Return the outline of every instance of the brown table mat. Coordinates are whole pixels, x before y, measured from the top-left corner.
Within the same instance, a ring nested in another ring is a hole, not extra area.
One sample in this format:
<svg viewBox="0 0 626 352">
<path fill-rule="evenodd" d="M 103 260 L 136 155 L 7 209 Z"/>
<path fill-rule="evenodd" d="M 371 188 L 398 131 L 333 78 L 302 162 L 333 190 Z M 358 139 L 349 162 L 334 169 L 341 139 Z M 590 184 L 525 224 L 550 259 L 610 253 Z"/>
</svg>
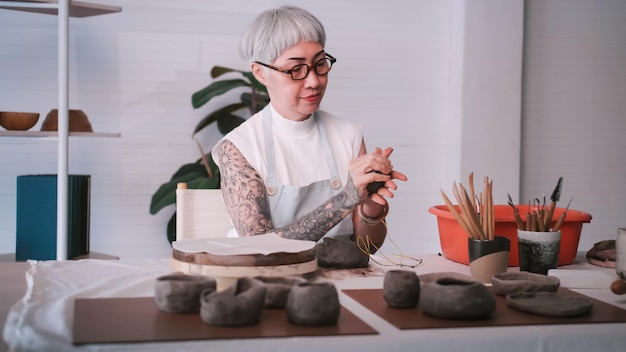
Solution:
<svg viewBox="0 0 626 352">
<path fill-rule="evenodd" d="M 382 289 L 341 290 L 347 295 L 361 304 L 391 324 L 400 329 L 452 328 L 457 327 L 486 327 L 522 325 L 557 324 L 600 323 L 626 322 L 626 310 L 592 298 L 582 295 L 561 287 L 558 291 L 567 294 L 583 296 L 594 302 L 591 314 L 579 317 L 559 318 L 536 315 L 517 310 L 506 305 L 505 297 L 497 295 L 497 306 L 496 311 L 490 318 L 481 320 L 449 320 L 430 317 L 422 313 L 421 309 L 396 309 L 388 307 L 383 297 Z"/>
<path fill-rule="evenodd" d="M 342 307 L 337 325 L 318 327 L 306 327 L 289 323 L 285 309 L 263 309 L 260 324 L 243 327 L 221 327 L 205 324 L 201 319 L 199 314 L 175 314 L 163 312 L 157 307 L 153 297 L 132 298 L 76 299 L 74 305 L 73 336 L 73 344 L 106 343 L 157 342 L 170 341 L 216 339 L 285 337 L 296 336 L 316 336 L 378 334 L 378 332 L 348 310 Z"/>
</svg>

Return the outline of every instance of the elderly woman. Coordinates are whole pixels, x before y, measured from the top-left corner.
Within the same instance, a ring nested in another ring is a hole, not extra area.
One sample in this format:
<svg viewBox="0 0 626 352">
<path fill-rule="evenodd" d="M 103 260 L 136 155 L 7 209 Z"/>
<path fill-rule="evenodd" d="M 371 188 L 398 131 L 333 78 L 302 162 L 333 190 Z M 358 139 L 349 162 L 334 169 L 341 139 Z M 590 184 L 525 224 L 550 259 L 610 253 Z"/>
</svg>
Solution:
<svg viewBox="0 0 626 352">
<path fill-rule="evenodd" d="M 325 30 L 319 20 L 307 11 L 296 7 L 285 6 L 261 13 L 246 29 L 241 40 L 240 53 L 244 60 L 250 62 L 253 75 L 267 87 L 271 103 L 265 109 L 251 117 L 223 138 L 212 150 L 212 155 L 221 171 L 221 187 L 226 205 L 235 229 L 240 237 L 274 232 L 285 238 L 318 241 L 325 236 L 346 240 L 354 239 L 369 241 L 377 247 L 383 243 L 386 235 L 385 217 L 389 208 L 385 197 L 393 197 L 393 190 L 398 189 L 394 179 L 407 180 L 406 175 L 394 170 L 389 159 L 392 149 L 377 148 L 371 153 L 367 153 L 361 131 L 357 125 L 319 110 L 328 82 L 328 75 L 336 59 L 325 51 Z M 371 183 L 378 183 L 379 189 L 367 188 Z"/>
</svg>

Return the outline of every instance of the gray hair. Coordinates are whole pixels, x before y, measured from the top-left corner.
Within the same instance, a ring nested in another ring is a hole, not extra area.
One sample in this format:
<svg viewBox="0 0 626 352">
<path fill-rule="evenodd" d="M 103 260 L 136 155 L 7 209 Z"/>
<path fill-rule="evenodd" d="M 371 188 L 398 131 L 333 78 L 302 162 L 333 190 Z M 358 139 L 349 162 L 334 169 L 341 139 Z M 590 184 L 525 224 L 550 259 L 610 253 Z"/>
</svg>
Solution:
<svg viewBox="0 0 626 352">
<path fill-rule="evenodd" d="M 326 38 L 325 30 L 321 22 L 313 15 L 304 9 L 293 6 L 283 6 L 279 8 L 264 11 L 248 25 L 243 34 L 240 43 L 239 51 L 241 58 L 248 62 L 258 61 L 266 63 L 272 63 L 287 49 L 295 45 L 302 40 L 319 43 L 324 47 Z"/>
</svg>

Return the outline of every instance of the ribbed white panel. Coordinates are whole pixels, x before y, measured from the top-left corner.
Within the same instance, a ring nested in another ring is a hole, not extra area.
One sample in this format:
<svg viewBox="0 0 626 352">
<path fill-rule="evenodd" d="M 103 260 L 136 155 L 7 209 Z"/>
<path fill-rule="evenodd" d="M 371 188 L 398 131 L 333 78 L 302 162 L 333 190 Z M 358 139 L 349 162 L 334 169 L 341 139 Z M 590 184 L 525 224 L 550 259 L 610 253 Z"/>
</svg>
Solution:
<svg viewBox="0 0 626 352">
<path fill-rule="evenodd" d="M 626 2 L 613 0 L 527 0 L 526 5 L 523 119 L 522 202 L 541 196 L 545 192 L 549 197 L 560 176 L 565 177 L 559 206 L 565 206 L 573 196 L 572 208 L 590 213 L 593 217 L 591 223 L 584 225 L 578 251 L 588 251 L 596 241 L 617 238 L 617 228 L 626 226 L 626 93 Z"/>
<path fill-rule="evenodd" d="M 226 237 L 229 230 L 233 227 L 223 201 L 221 189 L 176 189 L 176 209 L 177 213 L 176 240 L 180 240 L 198 238 L 205 238 Z"/>
</svg>

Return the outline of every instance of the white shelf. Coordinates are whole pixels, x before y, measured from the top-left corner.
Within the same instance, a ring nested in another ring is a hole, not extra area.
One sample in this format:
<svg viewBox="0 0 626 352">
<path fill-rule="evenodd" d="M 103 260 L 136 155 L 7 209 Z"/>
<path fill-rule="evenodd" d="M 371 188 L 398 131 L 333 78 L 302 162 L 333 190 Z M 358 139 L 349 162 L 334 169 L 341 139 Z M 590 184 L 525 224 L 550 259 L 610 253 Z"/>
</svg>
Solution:
<svg viewBox="0 0 626 352">
<path fill-rule="evenodd" d="M 24 11 L 46 14 L 58 15 L 58 80 L 59 90 L 58 94 L 59 124 L 59 129 L 61 133 L 53 132 L 17 131 L 6 131 L 2 135 L 14 137 L 47 137 L 56 138 L 58 147 L 57 174 L 57 194 L 66 194 L 68 185 L 68 136 L 79 136 L 75 133 L 68 133 L 69 98 L 69 17 L 86 17 L 121 12 L 121 7 L 110 6 L 70 0 L 14 0 L 6 1 L 0 0 L 0 9 Z M 66 197 L 57 197 L 57 260 L 67 260 L 68 204 Z M 103 134 L 81 133 L 85 136 L 103 136 Z"/>
<path fill-rule="evenodd" d="M 4 9 L 39 13 L 57 15 L 58 13 L 58 0 L 4 0 L 0 2 L 0 9 Z M 80 1 L 70 1 L 69 14 L 70 17 L 88 17 L 120 12 L 123 11 L 121 7 L 105 5 Z"/>
<path fill-rule="evenodd" d="M 58 131 L 0 131 L 0 137 L 33 137 L 37 138 L 48 137 L 58 137 Z M 99 133 L 91 132 L 69 132 L 69 137 L 99 137 L 118 138 L 122 137 L 120 133 L 115 133 L 97 132 Z"/>
</svg>

